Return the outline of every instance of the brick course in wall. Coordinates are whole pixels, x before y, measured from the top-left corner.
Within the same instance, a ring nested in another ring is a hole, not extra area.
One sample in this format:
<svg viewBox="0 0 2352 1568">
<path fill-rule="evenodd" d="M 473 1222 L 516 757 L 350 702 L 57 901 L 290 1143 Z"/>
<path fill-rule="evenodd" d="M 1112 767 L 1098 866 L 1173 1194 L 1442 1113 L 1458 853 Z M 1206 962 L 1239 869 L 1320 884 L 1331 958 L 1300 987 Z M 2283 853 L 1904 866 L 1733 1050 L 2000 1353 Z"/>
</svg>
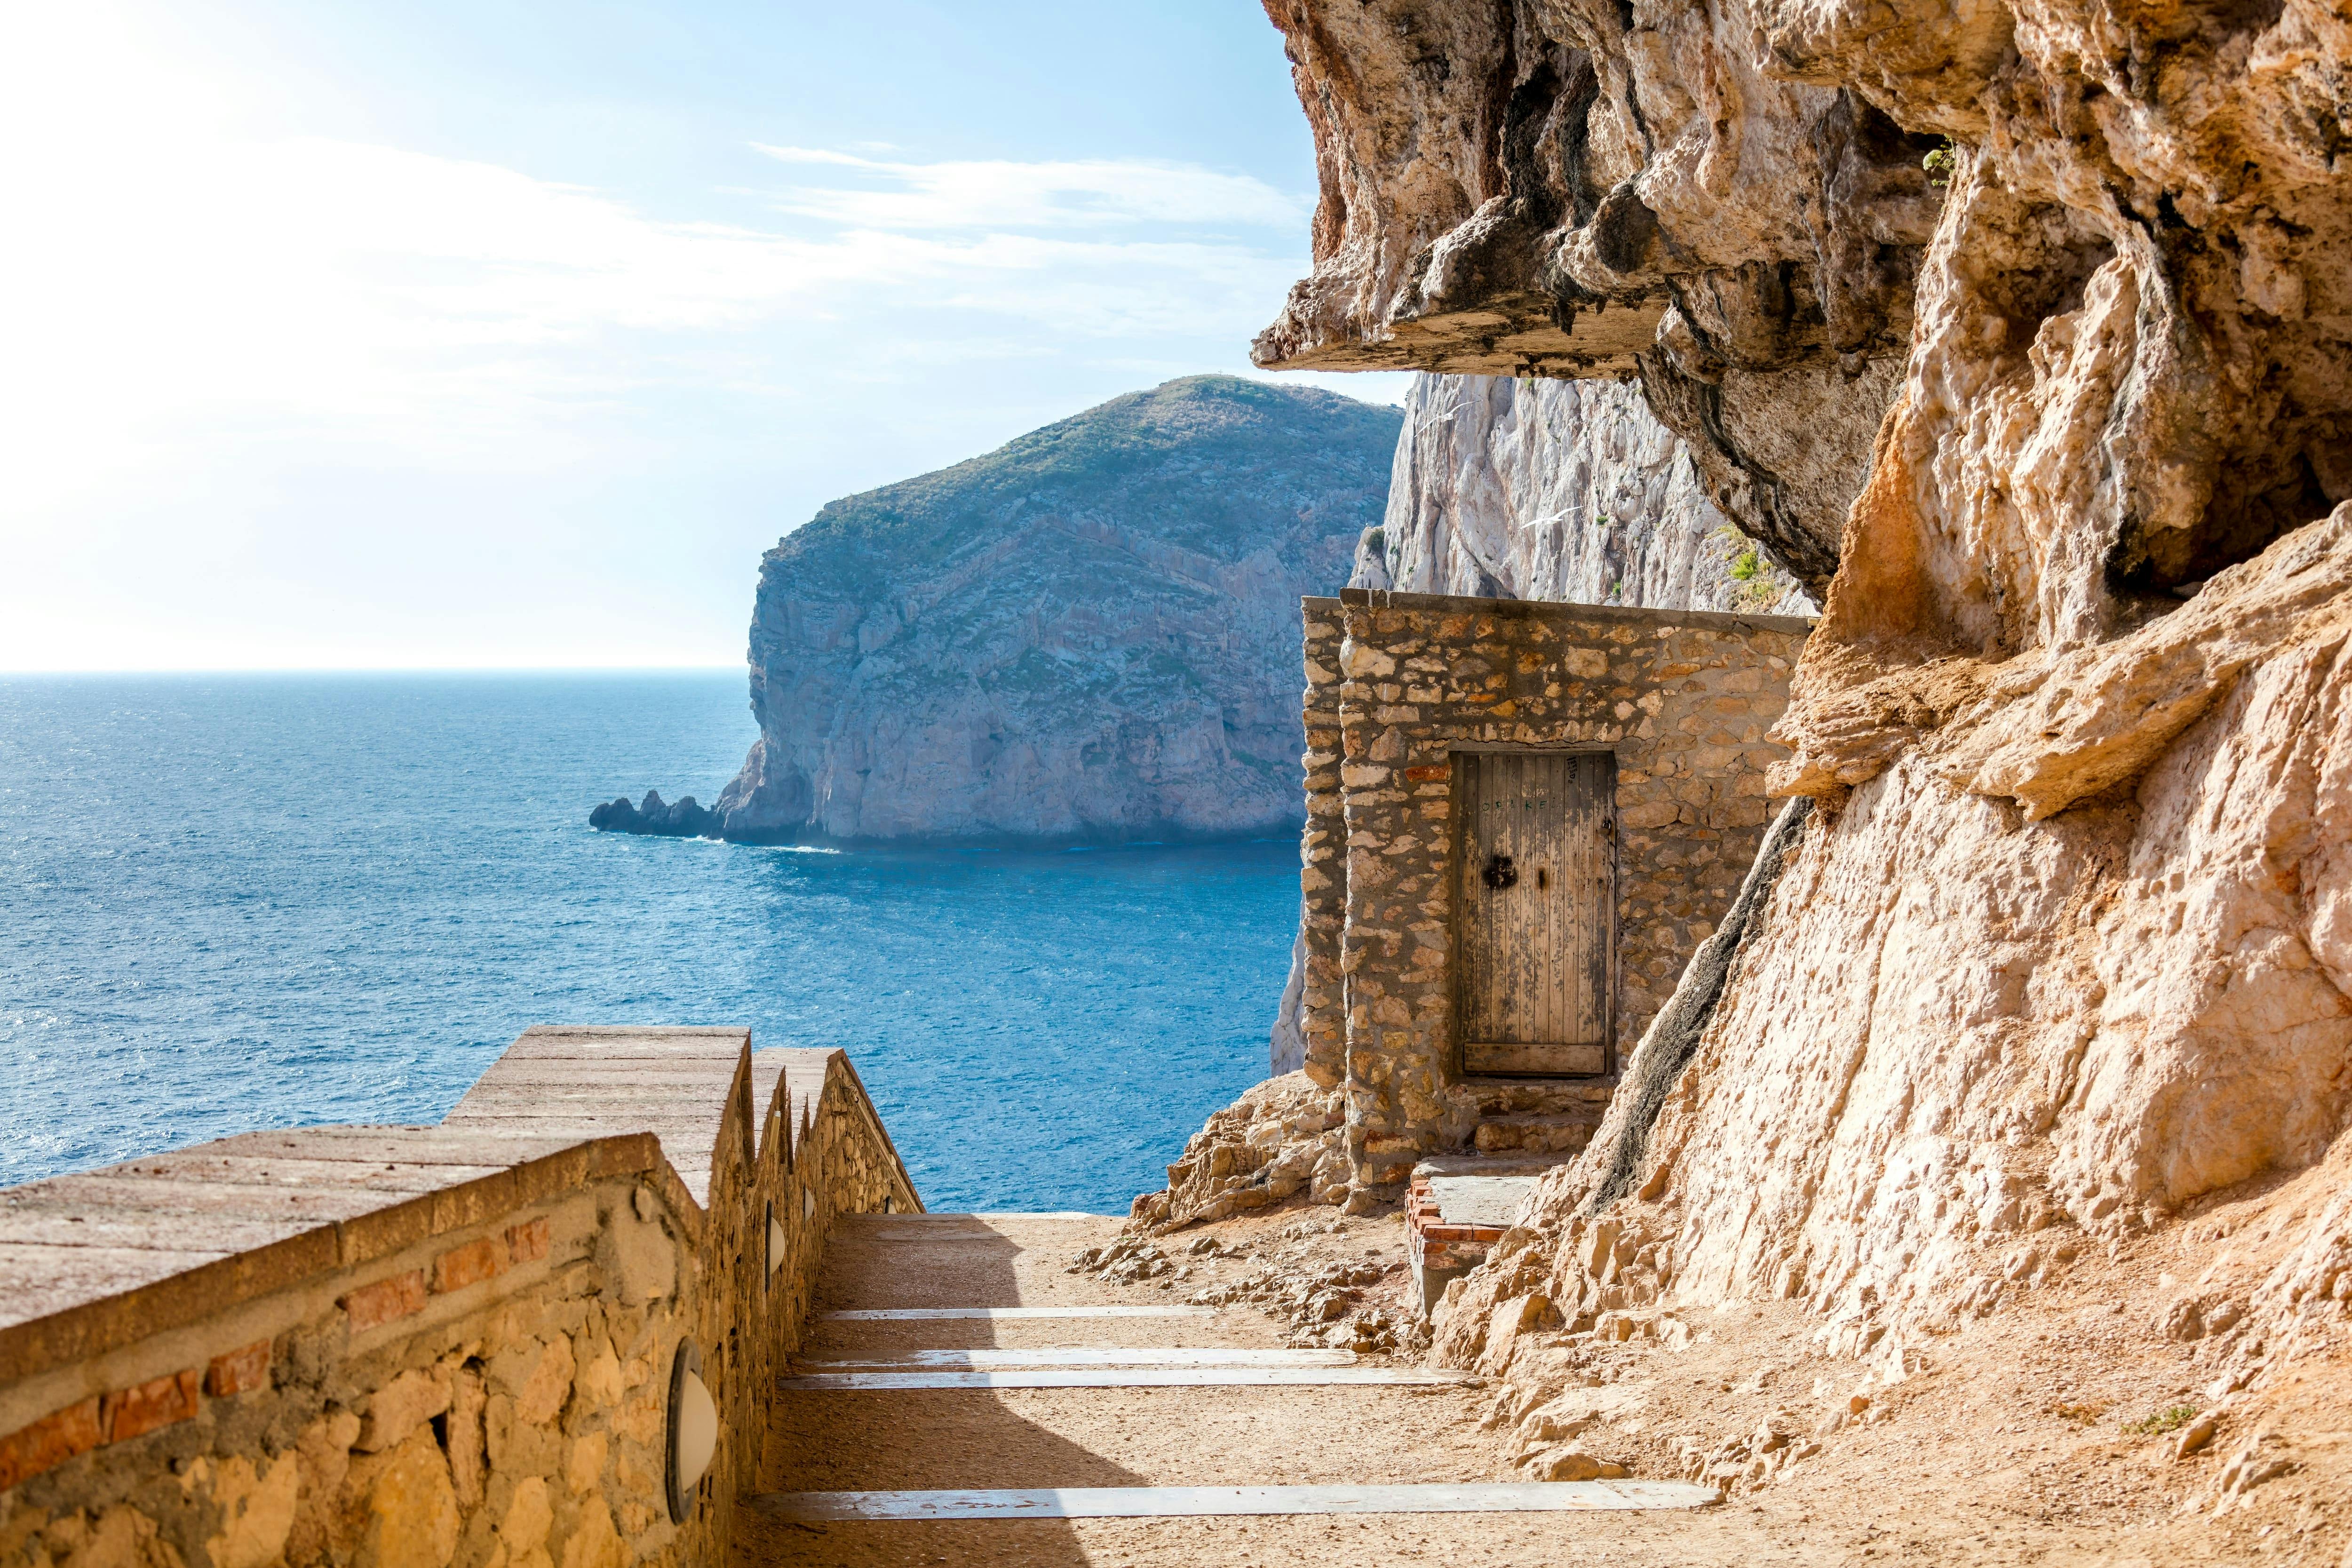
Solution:
<svg viewBox="0 0 2352 1568">
<path fill-rule="evenodd" d="M 1307 1073 L 1319 1083 L 1344 1083 L 1351 1183 L 1366 1202 L 1395 1198 L 1415 1163 L 1428 1154 L 1496 1144 L 1480 1124 L 1523 1099 L 1540 1110 L 1603 1100 L 1616 1066 L 1665 1001 L 1688 957 L 1729 907 L 1770 816 L 1764 773 L 1785 752 L 1769 739 L 1811 621 L 1349 590 L 1335 599 L 1305 600 L 1307 823 L 1302 861 L 1307 955 L 1302 1005 Z M 1454 888 L 1456 757 L 1468 752 L 1515 750 L 1609 750 L 1617 763 L 1617 948 L 1609 1073 L 1593 1082 L 1505 1091 L 1507 1080 L 1464 1078 L 1455 1030 Z"/>
</svg>

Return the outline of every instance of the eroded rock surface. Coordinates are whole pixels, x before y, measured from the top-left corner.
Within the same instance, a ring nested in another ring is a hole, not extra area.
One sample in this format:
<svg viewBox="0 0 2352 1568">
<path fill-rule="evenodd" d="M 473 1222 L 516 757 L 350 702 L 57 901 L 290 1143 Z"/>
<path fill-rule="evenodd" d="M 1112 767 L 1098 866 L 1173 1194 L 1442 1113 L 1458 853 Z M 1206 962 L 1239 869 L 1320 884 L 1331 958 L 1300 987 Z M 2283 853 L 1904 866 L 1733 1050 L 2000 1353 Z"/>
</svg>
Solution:
<svg viewBox="0 0 2352 1568">
<path fill-rule="evenodd" d="M 2042 712 L 2044 776 L 2100 777 L 2065 765 L 2069 726 L 2038 695 L 2000 702 L 1948 763 L 1922 746 L 1827 812 L 1768 912 L 1769 933 L 1737 982 L 1683 1107 L 1668 1107 L 1646 1191 L 1675 1194 L 1706 1237 L 1771 1215 L 1777 1244 L 1699 1242 L 1686 1264 L 1721 1289 L 1775 1285 L 1835 1311 L 1912 1302 L 1927 1317 L 1989 1303 L 1999 1292 L 1979 1251 L 2057 1226 L 2111 1235 L 2265 1172 L 2314 1164 L 2341 1133 L 2352 1081 L 2352 957 L 2344 914 L 2352 900 L 2352 562 L 2349 507 L 2213 582 L 2207 637 L 2181 644 L 2163 621 L 2105 650 L 2110 681 L 2074 684 L 2087 730 L 2120 687 L 2138 693 L 2120 704 L 2150 729 L 2168 728 L 2182 703 L 2181 648 L 2199 647 L 2231 668 L 2224 622 L 2265 628 L 2276 638 L 2265 654 L 2193 691 L 2202 715 L 2147 745 L 2136 778 L 2049 813 L 2062 787 L 2015 805 L 2016 776 L 1985 777 L 1986 741 Z M 1708 1146 L 1759 1131 L 1767 1120 L 1784 1155 L 1738 1199 Z M 2283 556 L 2333 590 L 2288 626 L 2272 618 Z M 1780 1063 L 1813 1081 L 1801 1094 L 1760 1095 L 1740 1080 L 1770 1076 Z"/>
<path fill-rule="evenodd" d="M 1911 287 L 1943 197 L 1919 163 L 1937 140 L 1909 132 L 1845 86 L 1794 80 L 1750 6 L 1622 5 L 1615 0 L 1526 0 L 1471 9 L 1414 0 L 1270 0 L 1316 139 L 1322 194 L 1314 226 L 1316 268 L 1255 346 L 1266 366 L 1410 366 L 1475 374 L 1565 376 L 1639 374 L 1658 417 L 1689 443 L 1711 498 L 1818 595 L 1835 567 L 1838 539 L 1909 338 Z"/>
<path fill-rule="evenodd" d="M 1138 1227 L 1159 1232 L 1274 1205 L 1297 1195 L 1325 1204 L 1339 1202 L 1348 1190 L 1348 1164 L 1343 1135 L 1345 1107 L 1341 1091 L 1317 1084 L 1303 1072 L 1290 1072 L 1260 1083 L 1230 1106 L 1213 1113 L 1168 1172 L 1168 1188 L 1135 1199 L 1131 1219 Z"/>
</svg>

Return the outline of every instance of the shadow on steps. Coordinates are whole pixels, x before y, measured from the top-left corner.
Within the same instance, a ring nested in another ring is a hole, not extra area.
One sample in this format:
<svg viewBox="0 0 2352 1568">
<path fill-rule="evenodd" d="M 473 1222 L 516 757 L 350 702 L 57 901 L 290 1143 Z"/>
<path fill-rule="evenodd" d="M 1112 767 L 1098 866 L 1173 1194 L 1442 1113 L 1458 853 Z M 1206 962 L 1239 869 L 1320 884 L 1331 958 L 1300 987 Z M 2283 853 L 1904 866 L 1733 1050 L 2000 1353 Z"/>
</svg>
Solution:
<svg viewBox="0 0 2352 1568">
<path fill-rule="evenodd" d="M 1125 1486 L 1147 1484 L 1140 1476 L 1014 1414 L 993 1391 L 924 1391 L 885 1393 L 788 1393 L 778 1398 L 755 1489 L 761 1492 Z M 824 1321 L 826 1311 L 860 1309 L 1016 1305 L 1022 1299 L 1014 1264 L 1024 1249 L 980 1219 L 961 1215 L 845 1215 L 829 1245 L 803 1355 L 904 1354 L 908 1328 L 952 1331 L 952 1340 L 926 1331 L 927 1343 L 990 1346 L 998 1337 L 987 1320 L 919 1324 Z M 1067 1521 L 806 1522 L 767 1518 L 747 1506 L 732 1561 L 737 1568 L 1002 1563 L 1080 1568 L 1091 1562 Z"/>
</svg>

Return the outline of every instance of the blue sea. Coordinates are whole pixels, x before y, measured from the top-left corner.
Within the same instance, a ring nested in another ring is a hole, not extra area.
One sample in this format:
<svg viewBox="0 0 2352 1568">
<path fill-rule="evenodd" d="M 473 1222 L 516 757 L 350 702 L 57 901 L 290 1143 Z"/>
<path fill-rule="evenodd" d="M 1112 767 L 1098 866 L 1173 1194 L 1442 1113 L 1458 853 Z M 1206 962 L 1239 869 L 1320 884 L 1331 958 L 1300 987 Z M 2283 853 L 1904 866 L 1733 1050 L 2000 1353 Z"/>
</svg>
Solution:
<svg viewBox="0 0 2352 1568">
<path fill-rule="evenodd" d="M 740 673 L 0 678 L 0 1185 L 89 1167 L 243 1131 L 316 1123 L 435 1121 L 520 1030 L 535 1023 L 750 1024 L 756 1044 L 847 1048 L 931 1208 L 1125 1210 L 1213 1110 L 1261 1076 L 1297 914 L 1293 842 L 1034 852 L 760 847 L 600 835 L 585 826 L 593 804 L 651 787 L 712 799 L 754 738 Z"/>
</svg>

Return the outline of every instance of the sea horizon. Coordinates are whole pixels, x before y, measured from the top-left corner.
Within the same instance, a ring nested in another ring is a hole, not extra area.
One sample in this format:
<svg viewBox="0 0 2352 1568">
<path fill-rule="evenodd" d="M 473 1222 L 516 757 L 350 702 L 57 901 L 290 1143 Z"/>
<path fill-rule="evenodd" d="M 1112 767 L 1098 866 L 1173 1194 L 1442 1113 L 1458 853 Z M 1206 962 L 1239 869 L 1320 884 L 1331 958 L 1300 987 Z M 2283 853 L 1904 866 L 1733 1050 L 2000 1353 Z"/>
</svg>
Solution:
<svg viewBox="0 0 2352 1568">
<path fill-rule="evenodd" d="M 927 1201 L 941 1205 L 1125 1209 L 1211 1111 L 1265 1074 L 1266 1043 L 1297 915 L 1296 842 L 1275 837 L 1192 844 L 742 845 L 595 833 L 588 809 L 622 794 L 716 796 L 754 736 L 740 669 L 37 671 L 0 675 L 0 906 L 15 934 L 0 967 L 0 1043 L 16 1067 L 0 1100 L 11 1132 L 0 1184 L 37 1179 L 253 1129 L 322 1123 L 435 1121 L 521 1028 L 539 1023 L 746 1024 L 757 1046 L 844 1046 L 870 1088 Z"/>
</svg>

